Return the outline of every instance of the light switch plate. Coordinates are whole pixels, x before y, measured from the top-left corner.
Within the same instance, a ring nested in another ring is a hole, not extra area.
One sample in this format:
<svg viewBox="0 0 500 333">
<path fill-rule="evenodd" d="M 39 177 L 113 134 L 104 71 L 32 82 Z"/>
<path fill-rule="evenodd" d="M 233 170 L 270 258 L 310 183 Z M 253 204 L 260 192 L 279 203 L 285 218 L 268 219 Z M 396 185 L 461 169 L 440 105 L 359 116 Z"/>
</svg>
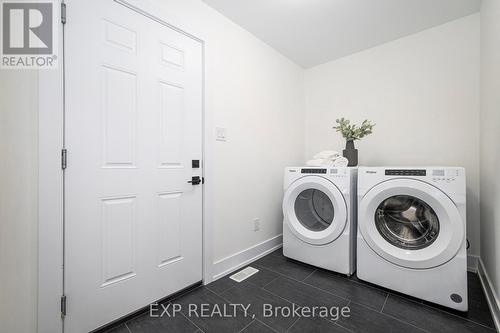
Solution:
<svg viewBox="0 0 500 333">
<path fill-rule="evenodd" d="M 216 127 L 216 140 L 219 141 L 227 141 L 227 129 L 225 128 L 220 127 Z"/>
</svg>

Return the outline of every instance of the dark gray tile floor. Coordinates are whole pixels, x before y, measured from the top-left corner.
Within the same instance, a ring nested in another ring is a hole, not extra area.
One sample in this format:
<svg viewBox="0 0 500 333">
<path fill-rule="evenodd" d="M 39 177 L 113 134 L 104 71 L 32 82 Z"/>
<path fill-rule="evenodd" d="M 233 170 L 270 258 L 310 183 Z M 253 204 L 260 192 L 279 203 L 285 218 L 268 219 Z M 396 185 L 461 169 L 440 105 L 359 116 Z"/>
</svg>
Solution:
<svg viewBox="0 0 500 333">
<path fill-rule="evenodd" d="M 285 258 L 280 249 L 252 263 L 260 271 L 240 284 L 226 277 L 220 279 L 206 286 L 199 287 L 166 302 L 181 305 L 182 311 L 174 317 L 150 317 L 149 313 L 141 314 L 107 331 L 115 333 L 210 332 L 222 333 L 227 332 L 241 332 L 245 333 L 262 332 L 399 332 L 409 333 L 416 332 L 451 332 L 455 333 L 468 332 L 495 332 L 493 321 L 478 276 L 472 273 L 468 273 L 469 312 L 465 313 L 452 310 L 384 289 L 362 281 L 353 276 L 349 277 L 319 269 Z M 326 317 L 320 313 L 310 314 L 306 316 L 287 316 L 285 312 L 269 318 L 264 312 L 262 304 L 271 304 L 273 309 L 294 308 L 299 310 L 314 307 L 336 307 L 340 309 L 346 306 L 350 309 L 349 317 L 331 315 Z M 203 317 L 201 311 L 203 303 L 209 313 L 215 309 L 226 312 L 230 317 L 221 318 L 216 311 L 214 316 Z M 247 311 L 242 308 L 232 309 L 231 304 L 249 304 Z"/>
</svg>

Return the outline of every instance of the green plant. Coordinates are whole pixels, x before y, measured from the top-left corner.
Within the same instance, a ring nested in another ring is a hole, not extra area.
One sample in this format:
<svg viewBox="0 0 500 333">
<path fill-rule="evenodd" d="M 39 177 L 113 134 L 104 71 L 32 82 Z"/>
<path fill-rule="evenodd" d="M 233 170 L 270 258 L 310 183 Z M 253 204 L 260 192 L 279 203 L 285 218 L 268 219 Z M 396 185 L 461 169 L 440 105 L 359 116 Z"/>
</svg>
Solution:
<svg viewBox="0 0 500 333">
<path fill-rule="evenodd" d="M 344 118 L 336 119 L 337 125 L 332 128 L 341 133 L 344 138 L 348 141 L 359 140 L 368 135 L 372 133 L 373 127 L 376 125 L 368 120 L 364 120 L 359 128 L 356 124 L 350 124 L 350 120 Z"/>
</svg>

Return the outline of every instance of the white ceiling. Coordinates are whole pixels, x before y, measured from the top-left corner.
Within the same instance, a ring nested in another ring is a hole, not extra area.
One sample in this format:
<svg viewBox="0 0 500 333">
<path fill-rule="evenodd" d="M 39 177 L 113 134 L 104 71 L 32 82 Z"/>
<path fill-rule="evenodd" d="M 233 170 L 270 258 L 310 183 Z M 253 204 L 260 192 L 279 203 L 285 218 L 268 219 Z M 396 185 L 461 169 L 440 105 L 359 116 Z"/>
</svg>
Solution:
<svg viewBox="0 0 500 333">
<path fill-rule="evenodd" d="M 478 12 L 481 0 L 203 0 L 203 1 L 277 50 L 303 67 L 307 68 L 339 58 L 464 16 Z"/>
</svg>

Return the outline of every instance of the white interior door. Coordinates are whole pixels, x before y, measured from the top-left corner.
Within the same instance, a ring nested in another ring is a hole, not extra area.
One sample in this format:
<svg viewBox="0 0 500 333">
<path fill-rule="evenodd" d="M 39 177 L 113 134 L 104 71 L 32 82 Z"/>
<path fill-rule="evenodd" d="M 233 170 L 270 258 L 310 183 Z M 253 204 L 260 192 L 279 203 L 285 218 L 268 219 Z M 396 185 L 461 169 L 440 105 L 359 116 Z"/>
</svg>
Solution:
<svg viewBox="0 0 500 333">
<path fill-rule="evenodd" d="M 65 43 L 66 113 L 65 130 L 68 164 L 65 175 L 65 289 L 67 300 L 66 332 L 86 332 L 101 326 L 202 279 L 202 188 L 188 183 L 192 176 L 201 176 L 201 168 L 192 169 L 191 161 L 202 158 L 202 47 L 201 43 L 125 6 L 110 0 L 67 0 L 67 18 Z"/>
</svg>

